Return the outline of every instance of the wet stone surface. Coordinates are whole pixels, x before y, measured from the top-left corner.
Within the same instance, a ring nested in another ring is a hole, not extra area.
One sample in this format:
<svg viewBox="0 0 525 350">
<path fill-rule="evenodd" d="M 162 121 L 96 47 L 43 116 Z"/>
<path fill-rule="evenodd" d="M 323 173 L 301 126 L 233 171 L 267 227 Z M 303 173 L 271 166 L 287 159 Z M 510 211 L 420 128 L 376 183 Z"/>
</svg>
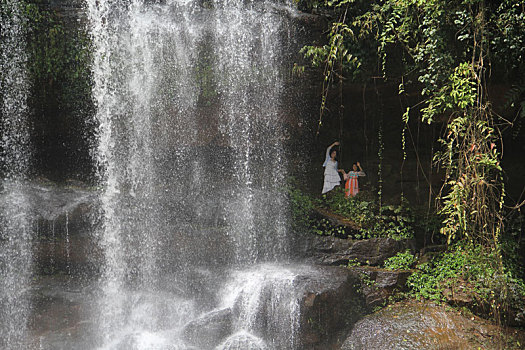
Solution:
<svg viewBox="0 0 525 350">
<path fill-rule="evenodd" d="M 233 328 L 232 327 L 233 317 L 231 308 L 228 308 L 211 312 L 195 320 L 190 322 L 184 327 L 183 334 L 183 339 L 190 344 L 194 344 L 200 348 L 205 349 L 212 348 L 217 340 L 222 340 L 232 333 Z"/>
<path fill-rule="evenodd" d="M 472 316 L 467 317 L 452 309 L 427 303 L 407 302 L 391 306 L 365 317 L 356 324 L 342 346 L 342 350 L 382 350 L 386 349 L 407 350 L 417 349 L 421 350 L 448 349 L 463 349 L 467 350 L 488 349 L 497 349 L 501 341 L 506 341 L 523 343 L 524 334 L 509 330 L 509 334 L 512 338 L 502 339 L 503 329 L 493 325 L 486 321 Z"/>
<path fill-rule="evenodd" d="M 331 236 L 316 236 L 312 235 L 312 240 L 309 254 L 313 257 L 317 263 L 324 265 L 347 265 L 349 261 L 355 261 L 359 263 L 374 266 L 381 265 L 387 259 L 395 255 L 399 252 L 414 248 L 414 242 L 411 240 L 404 240 L 398 241 L 391 238 L 376 238 L 361 240 L 343 239 Z"/>
</svg>

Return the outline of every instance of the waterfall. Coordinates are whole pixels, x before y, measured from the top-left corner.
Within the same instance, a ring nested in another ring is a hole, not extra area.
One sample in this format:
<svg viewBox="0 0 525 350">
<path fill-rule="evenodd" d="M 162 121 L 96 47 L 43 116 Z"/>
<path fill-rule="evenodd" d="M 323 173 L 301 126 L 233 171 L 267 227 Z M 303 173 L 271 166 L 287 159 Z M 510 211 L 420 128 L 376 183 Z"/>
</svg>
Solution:
<svg viewBox="0 0 525 350">
<path fill-rule="evenodd" d="M 255 349 L 267 347 L 258 344 L 262 341 L 255 339 L 251 334 L 269 334 L 268 346 L 272 349 L 294 349 L 298 344 L 295 335 L 299 327 L 300 306 L 299 302 L 301 289 L 296 289 L 296 280 L 300 274 L 285 267 L 265 264 L 253 269 L 238 271 L 222 292 L 223 300 L 223 306 L 238 310 L 234 323 L 236 329 L 240 329 L 240 332 L 230 337 L 217 350 L 250 349 L 250 345 Z M 246 332 L 251 335 L 246 339 Z"/>
<path fill-rule="evenodd" d="M 15 0 L 3 1 L 0 7 L 2 27 L 0 31 L 0 72 L 1 107 L 0 130 L 0 174 L 2 178 L 0 185 L 0 348 L 25 349 L 26 332 L 30 306 L 28 291 L 32 269 L 31 236 L 31 223 L 28 216 L 30 207 L 23 190 L 23 183 L 28 173 L 30 159 L 29 140 L 29 128 L 27 118 L 27 99 L 29 87 L 27 80 L 26 65 L 27 58 L 25 50 L 24 31 L 24 19 L 19 1 Z"/>
<path fill-rule="evenodd" d="M 184 319 L 213 306 L 214 300 L 221 300 L 212 279 L 201 281 L 204 275 L 221 275 L 223 270 L 265 262 L 285 261 L 289 249 L 286 231 L 287 204 L 282 190 L 287 172 L 287 160 L 283 155 L 284 127 L 281 98 L 286 70 L 281 53 L 290 40 L 283 34 L 290 25 L 285 11 L 292 11 L 293 1 L 197 0 L 131 1 L 87 0 L 88 18 L 95 50 L 93 69 L 94 82 L 93 95 L 96 105 L 98 181 L 101 187 L 101 226 L 95 235 L 104 257 L 103 270 L 99 281 L 100 296 L 96 314 L 100 348 L 118 348 L 133 343 L 132 348 L 143 348 L 135 334 L 159 334 L 159 321 L 146 314 L 131 318 L 132 310 L 151 309 L 156 303 L 144 296 L 170 290 L 171 298 L 187 306 L 169 316 Z M 203 300 L 210 296 L 206 302 L 194 305 L 195 293 Z M 288 322 L 289 332 L 295 332 L 295 322 Z M 129 340 L 115 342 L 115 333 Z M 233 278 L 235 284 L 243 283 L 244 279 Z M 289 293 L 284 288 L 275 292 Z"/>
</svg>

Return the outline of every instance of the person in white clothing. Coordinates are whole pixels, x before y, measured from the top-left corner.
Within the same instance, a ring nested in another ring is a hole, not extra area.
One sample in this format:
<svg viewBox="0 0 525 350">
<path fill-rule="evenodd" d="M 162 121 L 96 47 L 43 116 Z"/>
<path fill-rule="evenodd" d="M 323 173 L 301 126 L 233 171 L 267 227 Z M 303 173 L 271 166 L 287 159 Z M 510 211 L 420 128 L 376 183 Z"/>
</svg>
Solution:
<svg viewBox="0 0 525 350">
<path fill-rule="evenodd" d="M 335 149 L 333 149 L 334 146 L 338 146 L 340 143 L 337 141 L 331 145 L 327 147 L 325 161 L 322 166 L 325 167 L 324 174 L 324 186 L 323 184 L 322 194 L 326 193 L 330 191 L 335 187 L 340 185 L 341 178 L 340 178 L 337 167 L 338 165 L 336 158 L 337 153 Z"/>
</svg>

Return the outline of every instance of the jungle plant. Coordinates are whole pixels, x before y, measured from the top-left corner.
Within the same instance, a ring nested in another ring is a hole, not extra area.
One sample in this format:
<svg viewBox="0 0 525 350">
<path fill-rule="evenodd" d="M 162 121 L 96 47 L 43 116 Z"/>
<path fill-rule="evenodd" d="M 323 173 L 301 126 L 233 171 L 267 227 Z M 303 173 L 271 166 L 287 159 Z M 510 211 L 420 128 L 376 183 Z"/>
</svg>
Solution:
<svg viewBox="0 0 525 350">
<path fill-rule="evenodd" d="M 442 218 L 440 231 L 450 245 L 460 242 L 480 255 L 492 257 L 482 265 L 496 276 L 506 276 L 501 243 L 504 215 L 505 189 L 501 169 L 502 147 L 501 126 L 518 125 L 525 104 L 521 77 L 525 75 L 525 66 L 523 58 L 525 43 L 525 2 L 506 0 L 493 1 L 475 0 L 433 1 L 407 0 L 386 1 L 334 0 L 330 1 L 317 1 L 319 5 L 331 9 L 337 19 L 331 24 L 326 45 L 302 49 L 314 66 L 324 64 L 324 81 L 330 84 L 336 71 L 340 80 L 377 81 L 379 76 L 385 81 L 398 83 L 400 96 L 404 96 L 406 91 L 419 92 L 420 98 L 416 104 L 410 105 L 402 119 L 406 128 L 408 116 L 419 114 L 421 121 L 442 126 L 441 149 L 434 157 L 434 165 L 446 170 L 445 182 L 437 198 L 437 212 Z M 509 103 L 518 112 L 515 121 L 509 121 L 494 113 L 488 92 L 488 83 L 502 81 L 515 87 L 509 93 Z M 426 273 L 413 275 L 413 284 L 419 286 L 420 294 L 435 298 L 431 290 L 436 287 L 435 278 L 441 281 L 457 278 L 461 275 L 441 266 L 420 265 L 420 270 Z M 491 305 L 500 305 L 506 294 L 506 278 L 496 278 L 500 283 L 497 295 L 484 295 L 492 300 Z M 455 276 L 433 276 L 430 271 L 437 267 L 449 272 Z M 355 60 L 351 62 L 341 59 L 344 54 L 352 53 Z M 321 110 L 325 107 L 327 88 L 323 87 Z M 455 257 L 464 256 L 454 250 Z M 338 33 L 343 37 L 332 40 Z M 433 285 L 433 288 L 422 288 L 426 285 Z M 404 144 L 404 127 L 401 139 Z"/>
<path fill-rule="evenodd" d="M 360 239 L 366 239 L 376 237 L 388 237 L 400 240 L 413 237 L 414 233 L 413 225 L 414 221 L 413 215 L 406 202 L 399 205 L 378 206 L 378 200 L 368 196 L 364 191 L 353 197 L 345 197 L 343 189 L 333 189 L 331 195 L 318 202 L 318 206 L 322 206 L 337 214 L 349 219 L 361 228 L 358 232 L 353 234 L 353 238 Z"/>
<path fill-rule="evenodd" d="M 307 230 L 311 230 L 315 222 L 311 219 L 311 214 L 314 208 L 314 199 L 309 195 L 292 184 L 296 183 L 295 182 L 294 178 L 290 178 L 288 186 L 286 188 L 286 192 L 288 195 L 291 210 L 292 226 L 295 229 L 301 231 Z"/>
<path fill-rule="evenodd" d="M 416 267 L 416 271 L 408 279 L 407 284 L 413 296 L 438 301 L 445 301 L 459 290 L 473 297 L 479 309 L 483 309 L 488 313 L 492 312 L 496 317 L 507 301 L 510 286 L 512 297 L 517 300 L 522 299 L 525 295 L 525 286 L 522 280 L 515 276 L 514 271 L 506 269 L 501 274 L 498 266 L 492 262 L 498 259 L 497 252 L 487 254 L 482 246 L 476 246 L 468 244 L 455 244 L 451 249 Z"/>
<path fill-rule="evenodd" d="M 429 123 L 445 123 L 445 133 L 441 139 L 442 149 L 435 157 L 436 163 L 447 171 L 445 184 L 439 197 L 440 213 L 444 217 L 441 231 L 450 243 L 464 238 L 479 242 L 489 249 L 497 249 L 501 226 L 501 210 L 505 196 L 501 174 L 501 141 L 497 126 L 502 120 L 496 120 L 487 93 L 488 65 L 491 58 L 501 61 L 503 51 L 519 58 L 522 50 L 515 47 L 516 40 L 525 40 L 525 34 L 517 32 L 523 25 L 524 8 L 506 0 L 488 4 L 481 0 L 458 1 L 421 1 L 417 0 L 381 1 L 334 0 L 319 3 L 341 14 L 331 27 L 327 46 L 307 46 L 302 50 L 314 65 L 325 64 L 324 81 L 331 82 L 334 71 L 355 73 L 358 67 L 362 81 L 374 74 L 381 74 L 385 80 L 399 79 L 401 95 L 409 88 L 421 90 L 421 100 L 416 111 L 420 111 L 422 120 Z M 515 33 L 517 37 L 511 40 L 504 39 L 504 31 Z M 365 54 L 371 42 L 378 55 Z M 393 56 L 401 56 L 401 66 L 390 62 Z M 524 71 L 523 65 L 513 64 L 513 71 Z M 321 109 L 324 105 L 326 89 L 323 89 Z M 343 59 L 353 52 L 352 62 Z M 403 119 L 408 123 L 408 112 Z"/>
<path fill-rule="evenodd" d="M 394 256 L 387 259 L 384 263 L 384 268 L 391 270 L 399 270 L 397 269 L 405 270 L 409 270 L 416 261 L 415 257 L 408 249 L 404 252 L 399 252 Z"/>
</svg>

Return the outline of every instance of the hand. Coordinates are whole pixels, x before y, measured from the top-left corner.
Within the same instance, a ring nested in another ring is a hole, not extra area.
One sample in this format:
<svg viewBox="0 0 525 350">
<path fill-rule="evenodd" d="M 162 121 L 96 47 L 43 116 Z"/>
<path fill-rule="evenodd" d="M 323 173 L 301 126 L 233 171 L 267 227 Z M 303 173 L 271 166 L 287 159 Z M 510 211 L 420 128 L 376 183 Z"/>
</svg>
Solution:
<svg viewBox="0 0 525 350">
<path fill-rule="evenodd" d="M 360 162 L 356 162 L 356 164 L 358 167 L 362 167 L 360 165 Z"/>
<path fill-rule="evenodd" d="M 338 146 L 340 145 L 339 141 L 337 141 L 333 143 L 333 145 Z"/>
</svg>

